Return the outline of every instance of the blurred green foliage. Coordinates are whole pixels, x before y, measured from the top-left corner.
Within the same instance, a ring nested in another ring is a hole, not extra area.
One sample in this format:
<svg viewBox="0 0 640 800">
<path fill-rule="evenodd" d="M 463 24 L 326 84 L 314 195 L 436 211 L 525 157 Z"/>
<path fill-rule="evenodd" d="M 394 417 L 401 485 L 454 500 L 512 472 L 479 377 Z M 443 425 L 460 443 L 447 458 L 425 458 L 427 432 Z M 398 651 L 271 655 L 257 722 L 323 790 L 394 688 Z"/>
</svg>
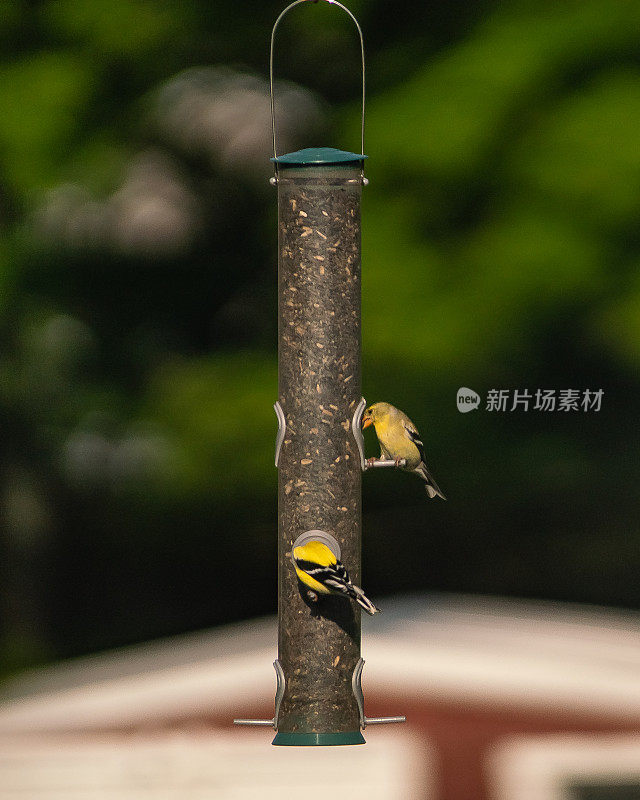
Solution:
<svg viewBox="0 0 640 800">
<path fill-rule="evenodd" d="M 41 661 L 275 610 L 276 475 L 273 464 L 276 395 L 275 196 L 268 186 L 269 128 L 266 83 L 268 37 L 281 3 L 43 0 L 33 3 L 6 0 L 0 18 L 0 291 L 0 421 L 3 445 L 0 465 L 2 661 L 5 672 Z M 417 480 L 387 471 L 365 475 L 365 586 L 372 597 L 403 590 L 433 589 L 535 596 L 639 607 L 638 414 L 640 343 L 640 147 L 640 1 L 434 3 L 406 15 L 383 0 L 350 3 L 363 25 L 368 51 L 367 169 L 371 183 L 363 197 L 363 302 L 364 392 L 369 401 L 385 399 L 405 409 L 423 431 L 432 470 L 450 502 L 426 502 Z M 283 139 L 290 148 L 315 144 L 352 147 L 358 136 L 358 54 L 349 21 L 323 3 L 295 9 L 279 33 L 276 64 Z M 491 388 L 604 388 L 599 413 L 457 412 L 454 395 L 461 385 L 485 395 Z"/>
</svg>

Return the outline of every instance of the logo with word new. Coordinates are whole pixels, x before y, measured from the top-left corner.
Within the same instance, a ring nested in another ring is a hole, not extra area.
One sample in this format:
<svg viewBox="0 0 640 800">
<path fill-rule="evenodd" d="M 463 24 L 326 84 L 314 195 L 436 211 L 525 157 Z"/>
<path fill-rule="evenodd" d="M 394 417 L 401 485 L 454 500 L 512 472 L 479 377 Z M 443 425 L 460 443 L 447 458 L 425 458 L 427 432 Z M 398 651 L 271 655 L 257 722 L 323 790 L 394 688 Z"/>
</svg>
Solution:
<svg viewBox="0 0 640 800">
<path fill-rule="evenodd" d="M 485 410 L 491 412 L 533 411 L 538 412 L 597 412 L 601 411 L 604 389 L 542 389 L 533 390 L 525 389 L 491 389 L 487 391 Z M 479 407 L 481 399 L 476 392 L 467 387 L 461 387 L 457 393 L 456 399 L 458 412 L 466 413 Z"/>
<path fill-rule="evenodd" d="M 469 388 L 465 387 L 461 387 L 457 393 L 457 399 L 456 397 L 458 411 L 462 413 L 466 413 L 478 408 L 481 400 L 480 396 L 476 392 Z"/>
</svg>

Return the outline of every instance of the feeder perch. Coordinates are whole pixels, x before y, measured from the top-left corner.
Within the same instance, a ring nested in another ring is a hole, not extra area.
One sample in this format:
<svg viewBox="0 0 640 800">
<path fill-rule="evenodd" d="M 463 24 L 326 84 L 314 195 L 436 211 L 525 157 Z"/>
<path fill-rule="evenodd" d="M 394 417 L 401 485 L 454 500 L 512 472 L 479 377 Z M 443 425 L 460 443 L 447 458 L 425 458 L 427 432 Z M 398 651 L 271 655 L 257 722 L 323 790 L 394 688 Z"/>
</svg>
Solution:
<svg viewBox="0 0 640 800">
<path fill-rule="evenodd" d="M 365 459 L 364 450 L 364 441 L 362 433 L 361 423 L 363 414 L 366 407 L 366 401 L 362 397 L 357 407 L 352 422 L 352 431 L 357 443 L 361 459 L 361 467 L 363 471 L 371 468 L 380 467 L 402 467 L 406 465 L 406 460 L 402 459 L 397 463 L 393 460 L 369 459 Z"/>
<path fill-rule="evenodd" d="M 360 40 L 362 59 L 362 106 L 361 151 L 357 153 L 318 146 L 278 156 L 273 89 L 273 55 L 275 31 L 285 14 L 296 5 L 313 0 L 297 0 L 283 10 L 275 22 L 271 37 L 270 72 L 274 178 L 270 181 L 278 190 L 278 291 L 279 301 L 277 435 L 275 460 L 278 468 L 278 642 L 276 710 L 273 720 L 235 720 L 236 724 L 271 725 L 277 730 L 273 745 L 336 745 L 365 743 L 361 732 L 367 724 L 404 721 L 404 717 L 366 718 L 361 688 L 360 607 L 340 597 L 324 596 L 321 609 L 311 610 L 302 593 L 290 558 L 294 546 L 314 538 L 324 542 L 346 566 L 354 583 L 361 585 L 361 475 L 366 467 L 360 421 L 365 404 L 361 396 L 361 248 L 360 210 L 364 171 L 364 112 L 365 90 L 364 51 L 361 29 L 351 11 L 335 0 L 326 0 L 344 10 L 355 23 Z"/>
</svg>

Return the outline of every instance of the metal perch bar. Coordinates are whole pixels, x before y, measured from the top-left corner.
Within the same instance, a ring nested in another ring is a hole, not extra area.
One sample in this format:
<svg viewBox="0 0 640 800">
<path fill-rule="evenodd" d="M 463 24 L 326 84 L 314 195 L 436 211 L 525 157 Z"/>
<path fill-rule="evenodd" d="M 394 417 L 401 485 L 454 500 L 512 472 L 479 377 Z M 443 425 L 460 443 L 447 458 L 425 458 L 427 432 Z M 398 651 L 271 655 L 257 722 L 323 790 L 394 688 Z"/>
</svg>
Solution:
<svg viewBox="0 0 640 800">
<path fill-rule="evenodd" d="M 369 725 L 374 724 L 401 723 L 406 722 L 406 717 L 402 715 L 383 717 L 367 717 L 364 712 L 364 698 L 361 684 L 362 674 L 365 662 L 361 657 L 356 665 L 352 678 L 352 685 L 353 693 L 357 703 L 360 719 L 360 725 L 363 730 Z"/>
<path fill-rule="evenodd" d="M 267 727 L 275 728 L 275 720 L 273 719 L 265 720 L 267 719 L 234 719 L 233 722 L 234 725 L 246 726 Z"/>
<path fill-rule="evenodd" d="M 233 719 L 233 725 L 249 726 L 270 727 L 278 730 L 278 718 L 280 706 L 285 689 L 286 680 L 281 666 L 277 658 L 273 663 L 276 674 L 277 686 L 275 700 L 275 713 L 273 718 L 268 720 L 262 719 Z"/>
<path fill-rule="evenodd" d="M 405 459 L 401 459 L 397 464 L 394 460 L 378 460 L 371 462 L 365 461 L 365 469 L 383 467 L 403 467 L 407 464 Z"/>
</svg>

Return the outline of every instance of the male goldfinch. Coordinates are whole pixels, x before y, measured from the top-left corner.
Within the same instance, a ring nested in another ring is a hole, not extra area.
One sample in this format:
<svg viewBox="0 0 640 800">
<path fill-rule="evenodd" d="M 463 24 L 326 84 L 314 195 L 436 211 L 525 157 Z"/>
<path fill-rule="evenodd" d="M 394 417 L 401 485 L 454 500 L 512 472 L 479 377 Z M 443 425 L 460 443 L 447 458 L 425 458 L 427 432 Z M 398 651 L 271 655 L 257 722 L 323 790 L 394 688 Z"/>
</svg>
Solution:
<svg viewBox="0 0 640 800">
<path fill-rule="evenodd" d="M 329 548 L 321 542 L 316 540 L 312 540 L 293 549 L 292 558 L 297 576 L 301 583 L 308 588 L 311 599 L 317 599 L 317 594 L 324 594 L 343 595 L 353 599 L 368 613 L 372 615 L 380 611 L 365 595 L 360 588 L 352 584 L 346 569 Z"/>
<path fill-rule="evenodd" d="M 425 487 L 430 499 L 437 495 L 446 500 L 444 495 L 426 467 L 423 443 L 415 426 L 404 413 L 389 403 L 381 402 L 372 405 L 366 409 L 362 419 L 363 429 L 373 424 L 381 449 L 380 459 L 395 461 L 398 467 L 403 459 L 405 463 L 402 469 L 417 473 L 425 482 Z"/>
</svg>

